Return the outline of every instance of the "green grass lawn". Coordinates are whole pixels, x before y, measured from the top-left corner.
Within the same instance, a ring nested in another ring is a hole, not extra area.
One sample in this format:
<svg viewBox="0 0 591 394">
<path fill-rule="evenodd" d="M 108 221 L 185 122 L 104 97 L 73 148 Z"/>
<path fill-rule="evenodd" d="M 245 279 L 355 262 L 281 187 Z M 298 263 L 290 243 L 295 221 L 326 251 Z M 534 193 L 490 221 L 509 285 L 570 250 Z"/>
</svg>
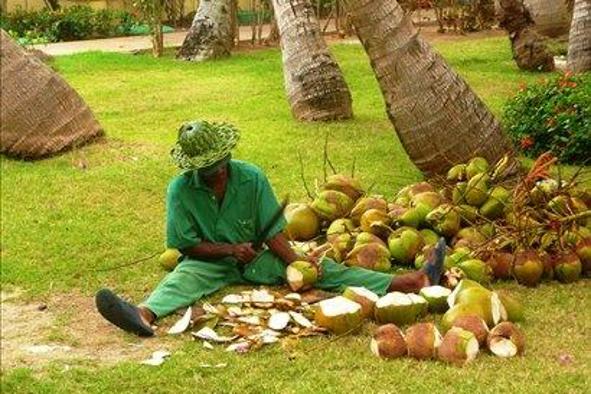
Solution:
<svg viewBox="0 0 591 394">
<path fill-rule="evenodd" d="M 164 196 L 168 181 L 177 171 L 167 156 L 181 122 L 197 118 L 233 122 L 243 131 L 236 157 L 256 163 L 265 170 L 279 196 L 289 192 L 293 200 L 305 198 L 298 166 L 297 151 L 302 154 L 309 183 L 322 176 L 322 142 L 326 133 L 330 136 L 329 153 L 339 170 L 348 171 L 355 158 L 357 173 L 366 185 L 375 184 L 374 191 L 390 196 L 402 186 L 422 178 L 404 152 L 386 116 L 383 101 L 361 46 L 344 44 L 331 47 L 343 69 L 353 95 L 355 118 L 342 123 L 304 124 L 293 122 L 283 91 L 280 55 L 277 49 L 235 55 L 231 59 L 201 64 L 186 64 L 169 57 L 154 59 L 146 55 L 90 53 L 56 58 L 54 66 L 84 97 L 107 132 L 106 141 L 33 164 L 2 158 L 2 287 L 23 289 L 23 299 L 38 300 L 53 294 L 81 293 L 89 297 L 101 286 L 109 286 L 139 302 L 164 275 L 154 261 L 117 270 L 98 271 L 162 250 L 164 238 Z M 186 338 L 179 339 L 172 359 L 156 370 L 130 361 L 111 366 L 79 364 L 65 372 L 59 363 L 33 370 L 22 368 L 2 373 L 3 392 L 240 392 L 488 392 L 583 392 L 590 387 L 591 287 L 588 280 L 569 285 L 548 284 L 536 289 L 525 289 L 512 284 L 505 285 L 526 303 L 529 314 L 523 327 L 530 343 L 526 358 L 502 360 L 482 355 L 473 365 L 460 369 L 434 362 L 378 361 L 369 352 L 369 326 L 364 334 L 335 340 L 304 340 L 288 350 L 278 346 L 240 357 L 220 350 L 209 352 Z M 523 82 L 533 82 L 545 75 L 520 72 L 513 63 L 506 38 L 442 43 L 436 47 L 499 116 L 504 103 Z M 199 363 L 228 363 L 223 369 L 200 369 Z M 566 353 L 575 360 L 566 366 L 557 361 Z"/>
</svg>

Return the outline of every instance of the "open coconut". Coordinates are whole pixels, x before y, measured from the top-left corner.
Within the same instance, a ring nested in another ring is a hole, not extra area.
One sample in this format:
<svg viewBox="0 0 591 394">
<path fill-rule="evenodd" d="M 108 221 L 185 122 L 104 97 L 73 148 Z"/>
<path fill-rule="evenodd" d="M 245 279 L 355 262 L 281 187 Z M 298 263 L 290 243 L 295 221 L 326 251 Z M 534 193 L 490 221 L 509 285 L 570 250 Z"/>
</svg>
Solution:
<svg viewBox="0 0 591 394">
<path fill-rule="evenodd" d="M 375 304 L 378 300 L 379 296 L 373 292 L 363 287 L 347 287 L 343 293 L 343 296 L 361 305 L 362 309 L 362 314 L 364 318 L 372 318 L 374 314 L 374 310 Z"/>
<path fill-rule="evenodd" d="M 403 325 L 411 323 L 417 320 L 417 318 L 425 313 L 428 307 L 427 301 L 421 297 L 414 294 L 408 294 L 397 292 L 391 292 L 380 298 L 375 304 L 375 319 L 380 323 L 393 323 L 399 325 Z"/>
<path fill-rule="evenodd" d="M 318 273 L 316 267 L 311 263 L 307 261 L 295 261 L 288 266 L 286 270 L 286 275 L 288 284 L 293 291 L 303 291 L 312 287 L 315 282 L 316 282 Z"/>
<path fill-rule="evenodd" d="M 533 250 L 516 251 L 513 270 L 513 274 L 518 283 L 528 286 L 533 287 L 537 286 L 540 282 L 544 271 L 544 264 L 540 258 L 539 254 Z"/>
<path fill-rule="evenodd" d="M 349 213 L 353 206 L 353 200 L 345 194 L 341 192 L 333 190 L 325 190 L 320 192 L 310 206 L 313 211 L 322 219 L 328 221 L 333 221 L 339 218 L 346 217 Z"/>
<path fill-rule="evenodd" d="M 419 252 L 423 248 L 424 244 L 422 237 L 416 229 L 408 227 L 402 227 L 391 234 L 388 240 L 388 244 L 391 255 L 397 262 L 405 264 L 412 263 Z"/>
<path fill-rule="evenodd" d="M 481 312 L 480 316 L 484 319 L 488 326 L 492 326 L 501 321 L 507 320 L 507 312 L 497 293 L 488 290 L 483 288 L 470 288 L 458 294 L 456 298 L 456 305 L 475 305 L 479 306 Z"/>
<path fill-rule="evenodd" d="M 360 223 L 361 216 L 367 211 L 371 209 L 376 209 L 387 213 L 387 202 L 383 198 L 375 196 L 369 197 L 363 197 L 358 200 L 355 205 L 351 211 L 350 216 L 351 220 L 356 224 Z"/>
<path fill-rule="evenodd" d="M 441 335 L 433 323 L 419 323 L 409 327 L 406 331 L 406 335 L 405 337 L 408 349 L 408 356 L 421 360 L 430 359 L 436 356 L 437 350 L 442 341 Z"/>
<path fill-rule="evenodd" d="M 361 305 L 342 296 L 338 296 L 333 298 L 327 299 L 319 302 L 315 314 L 314 319 L 317 325 L 325 328 L 338 335 L 355 332 L 361 327 L 363 320 Z"/>
<path fill-rule="evenodd" d="M 296 203 L 298 204 L 289 204 L 285 210 L 285 217 L 287 224 L 285 228 L 285 232 L 288 238 L 294 241 L 307 241 L 317 236 L 320 230 L 320 220 L 314 211 L 306 204 Z"/>
<path fill-rule="evenodd" d="M 360 183 L 357 179 L 341 174 L 336 174 L 328 177 L 325 184 L 323 186 L 323 190 L 331 190 L 340 192 L 345 194 L 353 201 L 355 201 L 361 197 L 364 193 L 363 189 Z"/>
<path fill-rule="evenodd" d="M 490 351 L 497 356 L 506 358 L 509 357 L 513 357 L 516 355 L 523 355 L 525 351 L 525 337 L 521 331 L 511 322 L 503 322 L 493 328 L 488 335 L 487 344 Z"/>
<path fill-rule="evenodd" d="M 346 256 L 345 265 L 364 268 L 377 271 L 384 272 L 388 271 L 391 267 L 390 257 L 390 253 L 388 249 L 378 243 L 370 243 L 354 247 L 352 251 Z"/>
<path fill-rule="evenodd" d="M 401 357 L 407 355 L 407 345 L 400 329 L 395 324 L 388 324 L 378 327 L 376 330 L 371 341 L 370 348 L 373 354 L 384 359 L 392 359 Z"/>
<path fill-rule="evenodd" d="M 460 316 L 453 321 L 452 327 L 459 327 L 465 330 L 472 332 L 475 336 L 478 341 L 480 346 L 484 346 L 486 344 L 489 331 L 485 321 L 481 317 L 477 315 L 463 315 L 465 316 Z"/>
<path fill-rule="evenodd" d="M 428 309 L 433 313 L 444 313 L 448 308 L 447 299 L 451 293 L 451 290 L 445 287 L 439 286 L 431 286 L 429 287 L 425 287 L 420 290 L 419 295 L 423 297 L 428 303 Z"/>
<path fill-rule="evenodd" d="M 479 350 L 479 346 L 478 341 L 473 333 L 458 327 L 454 327 L 446 333 L 438 350 L 438 356 L 439 360 L 457 365 L 464 365 L 474 360 L 478 354 Z"/>
</svg>

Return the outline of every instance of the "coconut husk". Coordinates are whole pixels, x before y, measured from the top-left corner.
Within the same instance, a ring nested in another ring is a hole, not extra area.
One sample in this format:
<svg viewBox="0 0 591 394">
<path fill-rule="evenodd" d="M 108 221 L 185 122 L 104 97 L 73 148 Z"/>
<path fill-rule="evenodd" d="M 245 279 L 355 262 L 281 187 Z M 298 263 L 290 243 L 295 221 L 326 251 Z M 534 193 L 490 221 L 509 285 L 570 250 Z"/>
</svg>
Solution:
<svg viewBox="0 0 591 394">
<path fill-rule="evenodd" d="M 0 108 L 2 108 L 2 121 L 0 125 L 0 151 L 8 155 L 28 159 L 39 159 L 73 147 L 78 147 L 103 134 L 101 127 L 84 101 L 60 76 L 35 56 L 18 45 L 2 30 L 0 34 L 0 57 L 1 83 Z"/>
</svg>

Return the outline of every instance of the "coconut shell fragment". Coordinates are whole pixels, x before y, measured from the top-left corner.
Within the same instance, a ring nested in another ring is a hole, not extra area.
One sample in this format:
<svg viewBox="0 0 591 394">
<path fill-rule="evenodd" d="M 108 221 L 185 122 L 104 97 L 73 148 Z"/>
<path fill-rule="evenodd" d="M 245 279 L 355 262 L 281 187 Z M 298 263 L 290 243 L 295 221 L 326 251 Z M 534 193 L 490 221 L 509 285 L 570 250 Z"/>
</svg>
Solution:
<svg viewBox="0 0 591 394">
<path fill-rule="evenodd" d="M 479 350 L 479 345 L 477 340 L 473 333 L 458 327 L 453 327 L 445 335 L 441 344 L 438 349 L 438 359 L 445 362 L 451 363 L 455 365 L 462 366 L 474 360 L 478 354 Z"/>
<path fill-rule="evenodd" d="M 386 324 L 377 328 L 371 341 L 370 348 L 373 354 L 384 359 L 392 359 L 401 357 L 407 355 L 407 345 L 400 329 L 395 324 Z"/>
<path fill-rule="evenodd" d="M 512 357 L 519 355 L 523 355 L 525 351 L 525 337 L 521 331 L 517 327 L 517 326 L 510 322 L 503 322 L 493 328 L 488 335 L 487 344 L 490 351 L 497 356 L 505 358 Z"/>
</svg>

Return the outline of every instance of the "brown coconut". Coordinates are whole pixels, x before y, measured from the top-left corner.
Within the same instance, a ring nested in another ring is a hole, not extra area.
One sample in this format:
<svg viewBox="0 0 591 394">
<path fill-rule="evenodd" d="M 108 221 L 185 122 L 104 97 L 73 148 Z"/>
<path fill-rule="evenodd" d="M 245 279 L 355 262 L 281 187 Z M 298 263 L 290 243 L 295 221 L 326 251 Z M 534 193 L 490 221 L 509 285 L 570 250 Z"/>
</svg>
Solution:
<svg viewBox="0 0 591 394">
<path fill-rule="evenodd" d="M 496 279 L 511 279 L 513 272 L 514 257 L 512 253 L 502 252 L 495 252 L 488 258 L 487 263 L 492 269 L 493 275 Z"/>
<path fill-rule="evenodd" d="M 372 353 L 381 358 L 386 359 L 392 359 L 401 357 L 407 355 L 407 345 L 400 329 L 395 324 L 388 324 L 378 327 L 373 336 L 370 346 Z"/>
<path fill-rule="evenodd" d="M 517 326 L 510 322 L 502 322 L 493 328 L 490 332 L 487 339 L 487 344 L 490 351 L 497 356 L 502 357 L 512 357 L 516 355 L 523 355 L 525 351 L 525 337 L 521 331 L 517 327 Z"/>
<path fill-rule="evenodd" d="M 475 336 L 478 341 L 480 346 L 485 346 L 489 332 L 488 328 L 485 321 L 481 317 L 477 315 L 464 315 L 456 318 L 452 324 L 452 327 L 459 327 L 465 330 L 472 332 Z"/>
<path fill-rule="evenodd" d="M 442 361 L 461 366 L 473 361 L 476 357 L 479 351 L 479 344 L 474 334 L 459 327 L 453 327 L 445 335 L 441 344 L 438 349 L 438 359 Z"/>
<path fill-rule="evenodd" d="M 409 356 L 419 360 L 430 359 L 436 356 L 437 350 L 441 343 L 442 339 L 441 335 L 433 323 L 418 323 L 408 328 L 406 332 L 406 337 L 405 337 L 408 349 L 408 354 Z"/>
</svg>

